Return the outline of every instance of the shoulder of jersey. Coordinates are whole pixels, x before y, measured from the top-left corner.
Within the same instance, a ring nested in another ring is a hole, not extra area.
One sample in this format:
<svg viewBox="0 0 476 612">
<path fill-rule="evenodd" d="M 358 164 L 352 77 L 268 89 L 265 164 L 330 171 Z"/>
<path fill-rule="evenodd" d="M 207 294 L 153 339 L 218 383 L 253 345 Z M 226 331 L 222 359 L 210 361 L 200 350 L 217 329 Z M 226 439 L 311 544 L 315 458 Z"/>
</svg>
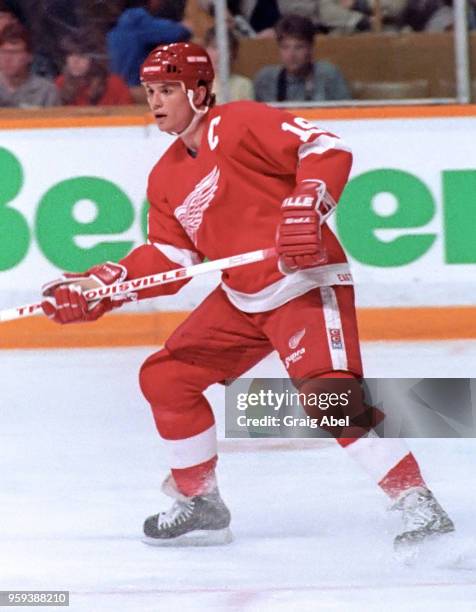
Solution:
<svg viewBox="0 0 476 612">
<path fill-rule="evenodd" d="M 249 120 L 266 112 L 267 107 L 262 103 L 249 100 L 244 101 L 235 101 L 219 105 L 213 108 L 211 112 L 212 118 L 218 115 L 222 116 L 224 121 L 231 122 L 236 126 L 236 124 L 245 123 Z"/>
<path fill-rule="evenodd" d="M 213 142 L 215 134 L 219 140 L 222 150 L 232 151 L 240 140 L 247 129 L 257 124 L 262 124 L 264 118 L 264 114 L 270 109 L 263 104 L 253 101 L 236 101 L 215 106 L 210 112 L 208 127 L 209 133 L 209 143 Z"/>
</svg>

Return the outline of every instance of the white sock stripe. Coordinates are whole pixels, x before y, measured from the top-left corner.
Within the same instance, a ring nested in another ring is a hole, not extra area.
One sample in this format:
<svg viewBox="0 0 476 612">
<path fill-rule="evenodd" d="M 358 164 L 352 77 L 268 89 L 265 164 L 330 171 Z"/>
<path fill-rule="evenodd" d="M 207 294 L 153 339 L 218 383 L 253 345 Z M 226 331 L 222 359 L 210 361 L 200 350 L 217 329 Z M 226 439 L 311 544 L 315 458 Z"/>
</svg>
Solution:
<svg viewBox="0 0 476 612">
<path fill-rule="evenodd" d="M 178 440 L 169 440 L 162 438 L 168 455 L 169 465 L 172 468 L 181 469 L 195 466 L 213 458 L 217 453 L 217 443 L 216 426 L 213 425 L 203 432 L 191 437 Z"/>
<path fill-rule="evenodd" d="M 334 370 L 348 370 L 348 363 L 344 336 L 338 303 L 335 291 L 331 286 L 320 288 L 322 304 L 329 350 L 331 355 L 332 365 Z"/>
<path fill-rule="evenodd" d="M 364 470 L 371 476 L 376 483 L 380 482 L 387 474 L 395 466 L 408 454 L 409 450 L 405 443 L 402 439 L 394 438 L 370 438 L 361 438 L 344 448 L 349 454 L 360 466 Z"/>
</svg>

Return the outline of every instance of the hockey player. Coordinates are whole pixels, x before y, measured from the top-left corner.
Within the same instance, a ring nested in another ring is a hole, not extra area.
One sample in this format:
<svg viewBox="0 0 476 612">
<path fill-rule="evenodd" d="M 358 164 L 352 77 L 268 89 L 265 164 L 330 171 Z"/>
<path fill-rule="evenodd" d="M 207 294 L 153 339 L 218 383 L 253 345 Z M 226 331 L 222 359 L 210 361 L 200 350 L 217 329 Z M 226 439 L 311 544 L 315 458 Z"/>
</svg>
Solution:
<svg viewBox="0 0 476 612">
<path fill-rule="evenodd" d="M 150 516 L 143 525 L 147 542 L 159 545 L 226 543 L 230 540 L 230 513 L 220 496 L 215 475 L 217 448 L 214 416 L 202 392 L 212 384 L 242 375 L 275 348 L 292 378 L 315 386 L 322 377 L 360 379 L 362 372 L 351 276 L 343 249 L 325 222 L 336 206 L 348 178 L 352 161 L 351 151 L 340 138 L 288 113 L 256 102 L 236 102 L 215 107 L 211 86 L 214 76 L 210 59 L 200 45 L 179 43 L 154 48 L 142 66 L 141 77 L 152 113 L 160 130 L 178 136 L 150 173 L 147 192 L 150 205 L 147 243 L 138 247 L 118 263 L 106 262 L 80 274 L 67 275 L 44 286 L 44 313 L 58 323 L 92 321 L 131 298 L 107 299 L 88 305 L 81 291 L 188 265 L 276 245 L 280 257 L 224 271 L 220 284 L 171 336 L 163 349 L 147 358 L 140 371 L 140 386 L 152 409 L 158 431 L 169 451 L 170 472 L 163 489 L 176 499 L 169 511 Z M 371 428 L 361 420 L 354 423 L 352 436 L 337 439 L 403 511 L 405 528 L 396 541 L 420 540 L 428 535 L 453 530 L 453 524 L 427 488 L 414 457 L 400 440 L 358 438 Z M 177 292 L 187 280 L 140 291 L 139 300 Z"/>
</svg>

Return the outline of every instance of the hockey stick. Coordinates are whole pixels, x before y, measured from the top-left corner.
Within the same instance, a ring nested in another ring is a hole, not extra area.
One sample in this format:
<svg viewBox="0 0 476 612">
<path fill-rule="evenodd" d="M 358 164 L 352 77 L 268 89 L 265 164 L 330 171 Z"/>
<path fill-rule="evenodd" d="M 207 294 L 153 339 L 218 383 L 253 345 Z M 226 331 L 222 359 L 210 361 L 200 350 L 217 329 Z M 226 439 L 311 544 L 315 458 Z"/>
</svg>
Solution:
<svg viewBox="0 0 476 612">
<path fill-rule="evenodd" d="M 136 291 L 194 277 L 198 275 L 240 266 L 265 260 L 276 255 L 275 248 L 268 248 L 210 261 L 203 263 L 143 277 L 86 291 L 83 294 L 87 301 L 92 301 L 115 295 L 125 294 L 132 291 Z M 8 321 L 31 316 L 42 312 L 41 303 L 33 303 L 0 311 L 0 322 Z"/>
</svg>

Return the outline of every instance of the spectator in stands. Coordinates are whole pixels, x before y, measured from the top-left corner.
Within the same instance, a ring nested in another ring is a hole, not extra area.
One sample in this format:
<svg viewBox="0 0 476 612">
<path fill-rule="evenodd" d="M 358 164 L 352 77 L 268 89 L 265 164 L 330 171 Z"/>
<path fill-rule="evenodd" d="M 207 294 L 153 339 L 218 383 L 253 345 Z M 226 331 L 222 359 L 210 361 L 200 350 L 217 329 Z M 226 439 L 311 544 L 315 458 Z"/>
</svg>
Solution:
<svg viewBox="0 0 476 612">
<path fill-rule="evenodd" d="M 238 36 L 263 38 L 268 37 L 274 37 L 274 28 L 280 17 L 280 12 L 278 6 L 277 0 L 227 0 L 228 18 L 228 27 Z M 199 5 L 213 15 L 214 11 L 214 5 L 213 0 L 199 0 Z"/>
<path fill-rule="evenodd" d="M 122 105 L 133 104 L 133 99 L 128 87 L 119 76 L 109 73 L 107 68 L 97 59 L 97 51 L 78 35 L 69 37 L 63 41 L 63 47 L 65 51 L 65 62 L 62 74 L 55 81 L 60 93 L 62 104 L 79 106 L 96 105 Z"/>
<path fill-rule="evenodd" d="M 34 52 L 32 71 L 36 74 L 54 79 L 62 70 L 64 55 L 60 42 L 66 37 L 81 32 L 106 56 L 105 39 L 106 32 L 112 27 L 123 8 L 124 0 L 68 0 L 2 0 L 8 3 L 31 34 Z"/>
<path fill-rule="evenodd" d="M 0 34 L 0 107 L 45 107 L 59 104 L 59 95 L 54 83 L 42 77 L 35 75 L 31 72 L 32 51 L 29 33 L 21 24 L 14 23 L 6 26 Z"/>
<path fill-rule="evenodd" d="M 165 0 L 147 0 L 143 5 L 127 9 L 121 14 L 117 23 L 107 34 L 107 45 L 111 71 L 121 76 L 129 87 L 136 87 L 140 85 L 139 73 L 141 65 L 150 51 L 159 44 L 190 40 L 191 31 L 178 22 L 163 18 L 158 16 Z"/>
<path fill-rule="evenodd" d="M 233 72 L 233 65 L 237 58 L 239 50 L 239 40 L 230 29 L 228 35 L 230 58 L 229 101 L 244 100 L 254 100 L 254 90 L 253 83 L 249 78 Z M 218 75 L 219 68 L 218 63 L 218 53 L 215 28 L 211 27 L 205 34 L 204 39 L 204 44 L 214 67 L 215 75 Z M 218 103 L 224 103 L 223 95 L 220 89 L 220 83 L 218 78 L 216 77 L 213 85 L 213 89 Z"/>
<path fill-rule="evenodd" d="M 30 33 L 34 54 L 31 69 L 33 73 L 53 79 L 59 74 L 62 64 L 62 51 L 60 47 L 60 42 L 64 36 L 68 35 L 80 28 L 79 9 L 82 0 L 8 0 L 8 4 L 12 6 L 15 13 Z"/>
<path fill-rule="evenodd" d="M 260 101 L 322 101 L 350 99 L 351 95 L 345 79 L 337 67 L 326 61 L 313 61 L 315 28 L 311 20 L 297 15 L 288 15 L 280 20 L 276 27 L 276 33 L 282 65 L 266 66 L 259 71 L 255 79 L 255 87 L 256 99 Z"/>
</svg>

